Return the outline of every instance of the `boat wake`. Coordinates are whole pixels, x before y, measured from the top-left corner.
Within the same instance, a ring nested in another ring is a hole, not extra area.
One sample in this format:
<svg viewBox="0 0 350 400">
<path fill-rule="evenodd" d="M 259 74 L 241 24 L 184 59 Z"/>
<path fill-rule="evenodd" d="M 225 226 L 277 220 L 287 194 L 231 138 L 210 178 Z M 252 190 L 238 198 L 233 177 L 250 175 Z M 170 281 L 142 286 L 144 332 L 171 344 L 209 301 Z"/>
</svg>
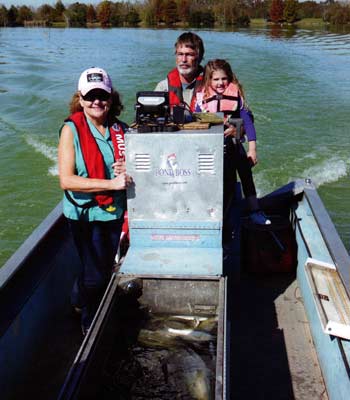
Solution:
<svg viewBox="0 0 350 400">
<path fill-rule="evenodd" d="M 335 182 L 347 175 L 350 165 L 350 161 L 345 161 L 338 157 L 335 156 L 322 162 L 321 164 L 315 165 L 305 169 L 296 176 L 289 177 L 288 182 L 301 178 L 310 178 L 317 188 L 325 184 Z M 48 145 L 31 136 L 26 136 L 26 140 L 27 144 L 34 148 L 35 151 L 41 154 L 54 163 L 54 165 L 49 168 L 48 173 L 53 176 L 58 176 L 58 165 L 57 148 Z M 267 171 L 255 174 L 255 178 L 258 195 L 259 197 L 271 191 L 276 184 L 281 184 L 278 182 L 270 182 Z"/>
<path fill-rule="evenodd" d="M 35 151 L 41 154 L 48 159 L 53 162 L 54 162 L 54 165 L 49 168 L 48 173 L 49 175 L 56 176 L 58 175 L 58 163 L 57 148 L 52 146 L 47 145 L 43 143 L 36 138 L 34 138 L 31 136 L 26 136 L 25 139 L 28 145 L 29 145 L 34 148 Z"/>
<path fill-rule="evenodd" d="M 299 172 L 294 171 L 294 175 L 290 176 L 286 180 L 286 175 L 276 175 L 275 171 L 269 170 L 263 170 L 254 174 L 254 179 L 258 197 L 261 197 L 276 189 L 276 187 L 280 186 L 285 182 L 290 182 L 299 179 L 311 179 L 315 187 L 318 188 L 323 185 L 333 183 L 338 181 L 349 174 L 350 166 L 350 160 L 345 160 L 338 156 L 334 156 L 317 164 L 309 167 Z M 310 156 L 309 159 L 314 160 L 315 156 Z"/>
<path fill-rule="evenodd" d="M 335 182 L 341 178 L 347 175 L 349 164 L 350 163 L 336 157 L 332 157 L 318 165 L 313 166 L 304 170 L 301 174 L 300 178 L 310 178 L 316 187 L 318 187 L 324 184 Z"/>
</svg>

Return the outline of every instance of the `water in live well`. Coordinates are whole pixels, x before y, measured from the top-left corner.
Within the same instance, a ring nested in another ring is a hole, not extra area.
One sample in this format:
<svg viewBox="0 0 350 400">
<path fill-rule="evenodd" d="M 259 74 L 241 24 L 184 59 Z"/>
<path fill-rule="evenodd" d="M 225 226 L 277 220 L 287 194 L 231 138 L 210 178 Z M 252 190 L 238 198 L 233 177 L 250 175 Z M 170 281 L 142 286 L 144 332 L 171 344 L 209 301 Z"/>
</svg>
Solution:
<svg viewBox="0 0 350 400">
<path fill-rule="evenodd" d="M 105 347 L 105 356 L 106 360 L 103 364 L 103 371 L 99 371 L 101 378 L 96 374 L 96 391 L 98 395 L 107 393 L 115 399 L 132 399 L 136 400 L 151 399 L 161 399 L 165 400 L 184 399 L 210 400 L 214 398 L 216 371 L 216 347 L 218 322 L 215 316 L 165 314 L 155 314 L 144 308 L 135 307 L 136 302 L 133 307 L 129 304 L 124 304 L 119 313 L 113 313 L 118 320 L 114 321 L 117 328 L 114 334 L 115 340 L 110 348 Z"/>
<path fill-rule="evenodd" d="M 173 45 L 180 31 L 175 30 L 119 29 L 92 29 L 0 28 L 0 203 L 0 265 L 2 265 L 60 200 L 62 195 L 58 182 L 57 159 L 58 132 L 64 118 L 68 116 L 68 105 L 82 70 L 95 65 L 103 67 L 110 73 L 116 87 L 120 91 L 125 108 L 120 118 L 129 123 L 133 121 L 136 91 L 152 90 L 174 65 Z M 262 29 L 240 29 L 234 32 L 198 31 L 206 44 L 205 61 L 214 58 L 227 58 L 245 89 L 247 100 L 254 114 L 258 137 L 258 164 L 253 170 L 259 196 L 265 194 L 295 178 L 311 178 L 318 187 L 321 196 L 347 248 L 350 248 L 350 190 L 349 167 L 350 142 L 347 135 L 350 130 L 349 108 L 350 100 L 350 81 L 348 71 L 350 63 L 350 35 L 308 30 L 289 31 Z"/>
</svg>

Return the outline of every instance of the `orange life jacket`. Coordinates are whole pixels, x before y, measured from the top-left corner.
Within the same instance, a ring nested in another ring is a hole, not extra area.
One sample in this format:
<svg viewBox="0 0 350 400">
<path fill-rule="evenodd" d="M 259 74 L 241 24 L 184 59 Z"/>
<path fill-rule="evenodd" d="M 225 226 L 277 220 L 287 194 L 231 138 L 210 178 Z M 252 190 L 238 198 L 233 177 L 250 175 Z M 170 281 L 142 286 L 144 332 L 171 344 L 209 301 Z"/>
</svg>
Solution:
<svg viewBox="0 0 350 400">
<path fill-rule="evenodd" d="M 169 102 L 171 108 L 176 105 L 180 105 L 184 103 L 183 96 L 183 92 L 182 85 L 179 72 L 177 68 L 172 69 L 167 76 L 168 82 Z M 194 85 L 193 96 L 192 94 L 191 104 L 189 104 L 191 111 L 194 111 L 195 107 L 196 97 L 195 95 L 203 79 L 203 74 L 202 76 L 203 70 L 200 65 L 198 75 L 195 79 L 196 81 Z"/>
<path fill-rule="evenodd" d="M 226 89 L 223 94 L 217 94 L 210 86 L 208 89 L 209 94 L 206 94 L 204 88 L 196 94 L 197 105 L 204 111 L 211 112 L 222 112 L 226 115 L 230 114 L 231 115 L 237 112 L 239 118 L 239 109 L 238 109 L 240 98 L 238 85 L 230 83 Z"/>
</svg>

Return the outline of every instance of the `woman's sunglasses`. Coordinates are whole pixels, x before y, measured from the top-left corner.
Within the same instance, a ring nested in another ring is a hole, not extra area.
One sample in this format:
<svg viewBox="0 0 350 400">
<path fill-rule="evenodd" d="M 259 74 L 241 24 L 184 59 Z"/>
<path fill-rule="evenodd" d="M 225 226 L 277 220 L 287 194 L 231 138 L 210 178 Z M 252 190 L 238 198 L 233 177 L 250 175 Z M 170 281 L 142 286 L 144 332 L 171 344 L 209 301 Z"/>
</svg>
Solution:
<svg viewBox="0 0 350 400">
<path fill-rule="evenodd" d="M 110 93 L 104 91 L 100 91 L 96 92 L 93 91 L 89 92 L 84 96 L 82 96 L 83 100 L 86 101 L 92 102 L 96 100 L 103 101 L 107 101 L 110 99 L 111 95 Z"/>
</svg>

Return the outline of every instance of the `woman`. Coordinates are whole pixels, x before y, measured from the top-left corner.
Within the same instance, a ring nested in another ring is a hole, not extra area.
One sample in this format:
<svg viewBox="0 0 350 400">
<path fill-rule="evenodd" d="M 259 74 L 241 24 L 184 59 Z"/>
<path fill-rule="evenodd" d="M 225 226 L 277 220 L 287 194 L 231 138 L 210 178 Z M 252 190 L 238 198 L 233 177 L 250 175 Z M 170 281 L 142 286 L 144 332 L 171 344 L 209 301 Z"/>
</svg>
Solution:
<svg viewBox="0 0 350 400">
<path fill-rule="evenodd" d="M 118 92 L 114 90 L 109 75 L 102 68 L 89 68 L 81 74 L 78 85 L 78 91 L 74 94 L 70 104 L 70 116 L 61 128 L 58 152 L 60 185 L 65 192 L 63 202 L 63 211 L 68 221 L 81 262 L 82 268 L 73 288 L 71 297 L 72 305 L 81 311 L 81 319 L 83 334 L 89 329 L 97 307 L 110 278 L 119 241 L 126 204 L 125 188 L 132 183 L 132 178 L 126 174 L 124 156 L 124 132 L 127 126 L 116 118 L 123 108 Z"/>
</svg>

